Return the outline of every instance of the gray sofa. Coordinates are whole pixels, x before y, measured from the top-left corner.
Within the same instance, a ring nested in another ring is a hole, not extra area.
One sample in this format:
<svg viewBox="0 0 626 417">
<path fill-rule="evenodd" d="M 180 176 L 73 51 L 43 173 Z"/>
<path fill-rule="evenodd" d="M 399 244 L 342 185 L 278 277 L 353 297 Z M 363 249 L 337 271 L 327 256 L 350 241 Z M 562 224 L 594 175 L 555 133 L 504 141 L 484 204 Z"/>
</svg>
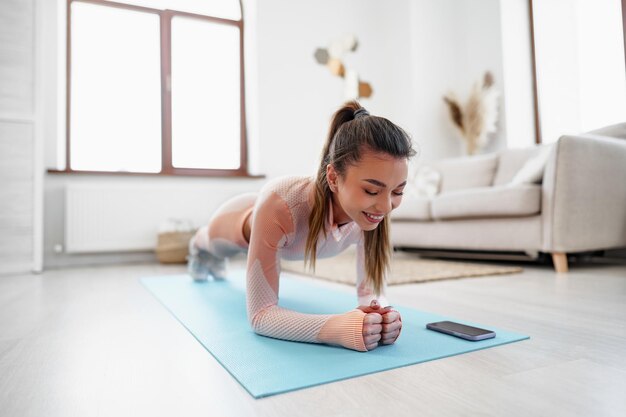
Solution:
<svg viewBox="0 0 626 417">
<path fill-rule="evenodd" d="M 567 255 L 616 248 L 626 247 L 626 122 L 583 134 L 562 136 L 556 143 L 524 149 L 507 149 L 491 154 L 447 159 L 426 164 L 441 176 L 436 194 L 429 196 L 407 195 L 402 204 L 391 216 L 391 238 L 394 248 L 411 248 L 425 250 L 454 250 L 499 253 L 524 253 L 529 259 L 550 254 L 557 272 L 568 272 Z M 534 164 L 537 169 L 537 160 L 542 167 L 542 178 L 526 181 L 518 175 Z"/>
</svg>

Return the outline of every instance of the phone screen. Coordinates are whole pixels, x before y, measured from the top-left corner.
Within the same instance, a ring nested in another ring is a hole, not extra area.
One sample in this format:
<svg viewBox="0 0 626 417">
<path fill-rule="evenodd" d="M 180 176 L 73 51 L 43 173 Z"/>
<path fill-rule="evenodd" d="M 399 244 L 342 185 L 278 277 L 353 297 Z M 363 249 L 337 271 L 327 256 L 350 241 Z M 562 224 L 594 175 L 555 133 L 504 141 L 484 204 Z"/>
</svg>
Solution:
<svg viewBox="0 0 626 417">
<path fill-rule="evenodd" d="M 495 332 L 458 323 L 449 321 L 444 321 L 440 322 L 430 323 L 425 326 L 429 329 L 461 338 L 472 341 L 478 341 L 493 338 L 495 337 Z"/>
<path fill-rule="evenodd" d="M 444 329 L 473 336 L 477 336 L 490 333 L 492 332 L 489 330 L 474 327 L 465 325 L 458 323 L 447 321 L 442 321 L 444 322 L 433 323 L 433 326 Z"/>
</svg>

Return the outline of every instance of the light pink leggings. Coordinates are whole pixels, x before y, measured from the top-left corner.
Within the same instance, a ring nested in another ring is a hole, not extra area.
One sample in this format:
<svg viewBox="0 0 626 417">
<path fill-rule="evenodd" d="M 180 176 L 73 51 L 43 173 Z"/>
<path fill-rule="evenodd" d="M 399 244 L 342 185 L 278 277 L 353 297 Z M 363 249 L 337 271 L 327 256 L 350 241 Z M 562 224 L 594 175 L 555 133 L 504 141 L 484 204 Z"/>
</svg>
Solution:
<svg viewBox="0 0 626 417">
<path fill-rule="evenodd" d="M 249 243 L 244 236 L 244 228 L 248 219 L 251 215 L 257 198 L 258 193 L 248 193 L 239 195 L 228 200 L 220 206 L 212 216 L 208 225 L 201 227 L 194 236 L 194 243 L 196 247 L 206 250 L 218 257 L 223 258 L 232 257 L 238 253 L 247 251 Z"/>
</svg>

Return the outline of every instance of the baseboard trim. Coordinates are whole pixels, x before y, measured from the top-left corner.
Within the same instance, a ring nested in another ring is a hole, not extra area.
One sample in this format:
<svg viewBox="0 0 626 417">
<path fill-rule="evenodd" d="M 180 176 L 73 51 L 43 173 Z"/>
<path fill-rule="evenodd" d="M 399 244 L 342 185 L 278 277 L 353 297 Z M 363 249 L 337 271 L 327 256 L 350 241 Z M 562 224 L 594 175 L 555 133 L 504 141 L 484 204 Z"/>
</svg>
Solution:
<svg viewBox="0 0 626 417">
<path fill-rule="evenodd" d="M 72 254 L 61 253 L 63 254 L 48 253 L 44 260 L 44 270 L 78 267 L 95 266 L 102 266 L 137 263 L 157 263 L 158 261 L 154 250 L 147 252 L 135 252 L 113 253 Z"/>
</svg>

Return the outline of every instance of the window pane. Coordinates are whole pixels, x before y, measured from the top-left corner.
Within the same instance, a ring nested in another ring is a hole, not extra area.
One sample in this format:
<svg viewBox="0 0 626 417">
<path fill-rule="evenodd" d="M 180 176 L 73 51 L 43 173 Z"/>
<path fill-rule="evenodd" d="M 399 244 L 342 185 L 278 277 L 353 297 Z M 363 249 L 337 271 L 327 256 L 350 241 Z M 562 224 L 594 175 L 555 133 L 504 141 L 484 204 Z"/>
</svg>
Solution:
<svg viewBox="0 0 626 417">
<path fill-rule="evenodd" d="M 85 3 L 73 2 L 71 13 L 71 116 L 70 120 L 71 168 L 78 170 L 149 172 L 161 172 L 161 115 L 159 15 L 100 6 Z"/>
<path fill-rule="evenodd" d="M 601 0 L 573 2 L 569 0 L 554 0 L 547 2 L 533 2 L 533 16 L 535 28 L 535 41 L 536 61 L 542 141 L 546 143 L 555 142 L 562 135 L 580 133 L 623 121 L 626 113 L 626 85 L 624 59 L 624 47 L 620 2 L 615 0 Z"/>
<path fill-rule="evenodd" d="M 226 19 L 237 20 L 241 20 L 241 8 L 238 0 L 124 0 L 123 3 L 136 5 L 155 9 L 166 10 L 173 10 L 222 18 Z"/>
<path fill-rule="evenodd" d="M 240 167 L 240 82 L 239 29 L 235 26 L 216 24 L 205 20 L 182 17 L 173 17 L 172 22 L 172 165 L 181 168 L 201 168 L 236 169 Z"/>
</svg>

